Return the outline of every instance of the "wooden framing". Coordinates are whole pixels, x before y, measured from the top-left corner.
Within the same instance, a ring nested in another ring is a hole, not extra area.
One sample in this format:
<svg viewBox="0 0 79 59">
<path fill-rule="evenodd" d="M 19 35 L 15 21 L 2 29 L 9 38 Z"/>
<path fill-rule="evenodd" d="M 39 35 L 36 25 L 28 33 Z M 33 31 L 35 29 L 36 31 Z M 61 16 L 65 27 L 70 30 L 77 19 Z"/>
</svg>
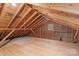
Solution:
<svg viewBox="0 0 79 59">
<path fill-rule="evenodd" d="M 25 4 L 22 4 L 16 13 L 13 17 L 10 22 L 6 28 L 9 28 L 14 20 L 17 16 L 18 15 L 19 15 L 21 11 L 22 11 Z M 2 36 L 7 32 L 3 32 L 1 36 Z"/>
<path fill-rule="evenodd" d="M 32 17 L 33 17 L 38 13 L 36 12 L 35 12 L 31 15 L 33 16 L 31 16 L 26 20 L 24 24 L 22 24 L 22 26 L 20 28 L 22 27 L 32 19 Z"/>
<path fill-rule="evenodd" d="M 39 10 L 44 16 L 48 17 L 49 19 L 52 20 L 52 21 L 61 25 L 63 25 L 73 29 L 79 29 L 79 23 L 78 24 L 79 20 L 75 20 L 74 18 L 70 18 L 62 15 L 59 15 L 59 13 L 54 13 L 53 10 L 50 9 L 43 8 L 39 6 L 39 7 L 38 6 L 34 6 L 35 9 Z M 59 12 L 59 10 L 57 10 Z M 60 12 L 61 13 L 61 12 Z M 66 13 L 67 13 L 67 12 Z M 71 15 L 71 14 L 70 14 Z M 76 17 L 76 16 L 75 17 Z M 72 21 L 73 20 L 73 21 Z"/>
<path fill-rule="evenodd" d="M 44 17 L 40 17 L 38 20 L 33 23 L 32 24 L 32 25 L 27 28 L 31 28 L 31 32 L 34 34 L 35 34 L 34 30 L 34 28 L 35 30 L 34 25 L 41 21 L 41 19 Z"/>
<path fill-rule="evenodd" d="M 38 19 L 41 15 L 40 13 L 36 18 L 35 16 L 35 20 L 34 18 L 29 24 L 27 24 L 25 28 L 26 28 L 32 24 L 36 19 L 37 21 L 37 17 Z"/>
<path fill-rule="evenodd" d="M 33 8 L 29 6 L 29 7 L 21 19 L 18 21 L 17 24 L 14 26 L 14 28 L 11 28 L 11 25 L 13 24 L 14 21 L 20 13 L 21 14 L 22 11 L 24 9 L 25 4 L 22 4 L 14 16 L 13 17 L 8 25 L 7 28 L 0 28 L 0 30 L 4 30 L 5 31 L 6 30 L 6 32 L 4 32 L 2 34 L 8 34 L 6 36 L 4 35 L 5 37 L 3 37 L 2 41 L 0 43 L 4 42 L 8 37 L 10 37 L 11 35 L 17 33 L 19 30 L 23 30 L 23 31 L 30 30 L 30 32 L 32 32 L 33 34 L 35 34 L 35 31 L 33 31 L 46 23 L 49 21 L 43 17 L 47 17 L 50 20 L 58 24 L 63 25 L 73 29 L 72 28 L 76 30 L 76 32 L 74 36 L 74 41 L 76 41 L 76 37 L 77 37 L 79 30 L 76 29 L 79 29 L 79 24 L 78 23 L 74 23 L 73 21 L 71 21 L 72 19 L 70 20 L 70 18 L 67 18 L 60 15 L 57 15 L 57 13 L 62 13 L 61 11 L 55 10 L 53 11 L 53 12 L 49 10 L 48 10 L 48 13 L 47 13 L 47 11 L 45 11 L 44 12 L 42 11 L 42 13 L 39 13 L 40 12 L 35 10 Z M 40 37 L 41 37 L 41 34 L 43 34 L 41 29 L 40 29 L 40 33 L 37 34 L 40 34 Z M 53 14 L 54 13 L 54 11 L 58 11 L 56 14 Z M 25 20 L 26 17 L 27 17 L 28 13 L 30 16 L 28 16 L 28 18 Z M 33 11 L 33 14 L 29 14 L 30 12 Z M 23 21 L 25 20 L 25 22 L 22 22 Z M 21 25 L 20 27 L 19 25 Z M 56 29 L 55 31 L 57 31 Z M 65 13 L 63 12 L 63 13 Z M 48 13 L 50 13 L 48 14 Z M 33 19 L 33 18 L 35 18 Z M 10 30 L 8 31 L 8 30 Z M 27 6 L 28 6 L 28 5 Z M 34 10 L 34 11 L 33 10 Z M 22 23 L 21 22 L 22 22 Z M 53 31 L 52 31 L 53 32 Z M 45 33 L 44 34 L 45 34 Z"/>
<path fill-rule="evenodd" d="M 19 22 L 18 20 L 18 22 L 15 27 L 16 27 L 20 24 L 23 19 L 25 19 L 25 18 L 30 11 L 32 11 L 32 8 L 29 8 L 27 12 L 26 10 L 26 12 L 22 18 L 21 18 Z"/>
<path fill-rule="evenodd" d="M 4 7 L 5 3 L 1 3 L 0 8 L 0 16 Z"/>
<path fill-rule="evenodd" d="M 31 31 L 34 35 L 35 33 L 32 28 Z"/>
<path fill-rule="evenodd" d="M 79 30 L 76 30 L 74 37 L 74 40 L 73 40 L 75 44 L 77 41 L 77 36 L 79 32 Z"/>
<path fill-rule="evenodd" d="M 15 32 L 15 29 L 13 29 L 10 33 L 5 36 L 1 42 L 4 42 L 11 34 Z M 19 28 L 21 28 L 33 17 L 38 13 L 36 12 L 35 11 L 29 19 L 27 19 L 27 22 L 26 20 L 22 26 L 21 24 L 21 27 Z M 20 23 L 18 22 L 16 26 Z M 24 18 L 25 17 L 21 18 L 24 19 Z"/>
<path fill-rule="evenodd" d="M 35 7 L 34 8 L 39 10 L 40 12 L 41 9 L 51 11 L 49 12 L 54 13 L 59 15 L 63 14 L 63 15 L 75 17 L 79 17 L 79 14 L 77 12 L 73 12 L 69 10 L 62 9 L 56 8 L 51 8 L 49 7 L 53 5 L 48 6 L 48 3 L 43 6 L 42 4 L 34 5 L 36 4 L 28 4 L 33 6 L 31 7 Z"/>
<path fill-rule="evenodd" d="M 20 28 L 22 28 L 25 24 L 26 26 L 26 22 L 27 24 L 37 13 L 38 12 L 34 12 L 31 17 L 24 22 L 21 26 Z M 31 11 L 26 11 L 29 13 Z M 23 16 L 24 19 L 27 15 L 25 17 Z M 31 8 L 30 8 L 31 10 L 33 9 Z M 24 29 L 25 29 L 25 28 L 24 27 Z"/>
<path fill-rule="evenodd" d="M 0 30 L 14 30 L 12 29 L 17 30 L 30 30 L 32 28 L 25 28 L 27 29 L 21 28 L 0 28 Z"/>
<path fill-rule="evenodd" d="M 33 10 L 30 8 L 28 8 L 28 9 L 22 18 L 20 19 L 19 20 L 13 28 L 17 28 L 15 27 L 19 28 L 18 26 L 20 23 L 23 24 L 21 23 L 29 13 L 29 12 Z"/>
<path fill-rule="evenodd" d="M 43 20 L 43 17 L 41 17 L 31 25 L 27 28 L 34 28 L 34 27 L 37 23 L 41 21 L 42 18 Z"/>
<path fill-rule="evenodd" d="M 9 27 L 17 16 L 18 15 L 19 15 L 21 11 L 22 11 L 25 4 L 22 4 L 16 13 L 11 20 L 7 27 Z"/>
<path fill-rule="evenodd" d="M 37 24 L 36 28 L 40 27 L 49 21 L 45 21 L 40 24 L 38 22 L 38 26 Z"/>
<path fill-rule="evenodd" d="M 35 25 L 32 27 L 37 28 L 35 27 L 39 25 L 40 23 L 41 25 L 41 22 L 45 21 L 43 19 L 41 20 Z"/>
<path fill-rule="evenodd" d="M 20 14 L 23 9 L 22 9 L 24 6 L 24 4 L 22 4 L 19 9 L 15 15 L 12 19 L 10 23 L 9 22 L 7 29 L 9 27 L 16 17 L 16 16 Z M 26 12 L 25 14 L 16 25 L 15 27 L 19 26 L 18 25 L 26 16 L 32 9 L 33 8 L 29 8 Z M 1 36 L 2 36 L 8 32 L 3 32 Z"/>
</svg>

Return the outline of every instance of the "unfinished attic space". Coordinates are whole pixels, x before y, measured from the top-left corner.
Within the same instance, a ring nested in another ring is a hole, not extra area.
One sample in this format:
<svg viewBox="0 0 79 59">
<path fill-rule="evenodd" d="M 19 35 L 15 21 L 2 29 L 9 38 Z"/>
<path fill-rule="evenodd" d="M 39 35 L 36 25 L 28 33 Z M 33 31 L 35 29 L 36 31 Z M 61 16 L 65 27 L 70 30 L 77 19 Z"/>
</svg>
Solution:
<svg viewBox="0 0 79 59">
<path fill-rule="evenodd" d="M 79 56 L 79 3 L 0 3 L 0 56 Z"/>
</svg>

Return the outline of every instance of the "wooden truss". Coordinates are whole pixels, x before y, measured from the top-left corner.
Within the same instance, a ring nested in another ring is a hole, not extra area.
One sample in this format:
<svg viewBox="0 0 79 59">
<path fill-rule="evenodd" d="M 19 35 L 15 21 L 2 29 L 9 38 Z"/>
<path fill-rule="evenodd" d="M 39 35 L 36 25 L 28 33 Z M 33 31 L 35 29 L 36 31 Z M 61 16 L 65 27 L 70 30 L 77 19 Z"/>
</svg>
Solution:
<svg viewBox="0 0 79 59">
<path fill-rule="evenodd" d="M 47 22 L 48 20 L 45 19 L 46 16 L 48 19 L 52 19 L 52 21 L 57 22 L 59 24 L 59 23 L 67 25 L 74 27 L 74 28 L 79 28 L 79 26 L 76 26 L 76 24 L 72 25 L 72 23 L 71 22 L 67 22 L 65 23 L 65 22 L 63 22 L 64 20 L 63 19 L 64 19 L 64 17 L 61 17 L 57 15 L 53 15 L 53 17 L 50 17 L 51 16 L 51 14 L 46 14 L 46 13 L 42 14 L 43 12 L 41 13 L 34 9 L 32 8 L 32 6 L 30 6 L 28 4 L 26 4 L 25 3 L 21 5 L 15 15 L 13 16 L 13 18 L 11 19 L 10 23 L 7 26 L 6 28 L 0 28 L 0 30 L 3 30 L 4 31 L 1 36 L 4 36 L 0 42 L 1 45 L 3 45 L 4 42 L 6 41 L 7 42 L 6 40 L 7 40 L 7 38 L 9 38 L 11 35 L 18 32 L 18 31 L 23 30 L 23 31 L 28 31 L 28 30 L 34 34 L 36 33 L 33 31 Z M 14 21 L 16 20 L 17 16 L 22 13 L 22 11 L 24 10 L 24 8 L 28 6 L 29 7 L 27 11 L 25 11 L 25 14 L 23 15 L 24 16 L 20 18 L 16 25 L 14 27 L 11 27 L 12 24 L 14 23 Z M 74 40 L 75 40 L 78 34 L 78 30 L 76 32 L 74 37 Z M 30 14 L 30 12 L 32 12 L 32 14 L 28 18 L 26 18 L 28 16 L 28 14 Z M 23 23 L 20 22 L 24 21 Z M 61 19 L 61 21 L 59 19 Z M 20 26 L 19 24 L 21 24 Z M 24 20 L 25 19 L 25 21 Z M 67 24 L 67 23 L 69 23 Z M 5 30 L 7 30 L 5 31 Z M 55 11 L 55 10 L 54 10 Z M 57 10 L 56 10 L 57 11 Z M 66 19 L 66 18 L 65 18 Z M 8 32 L 9 31 L 9 32 Z M 4 36 L 5 35 L 5 36 Z"/>
</svg>

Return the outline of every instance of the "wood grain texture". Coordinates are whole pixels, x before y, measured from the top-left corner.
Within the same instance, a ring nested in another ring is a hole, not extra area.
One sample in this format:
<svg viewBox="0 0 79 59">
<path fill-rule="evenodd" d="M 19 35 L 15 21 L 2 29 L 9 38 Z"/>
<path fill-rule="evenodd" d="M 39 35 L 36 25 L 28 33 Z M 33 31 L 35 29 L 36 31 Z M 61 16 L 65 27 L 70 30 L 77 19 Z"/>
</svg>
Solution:
<svg viewBox="0 0 79 59">
<path fill-rule="evenodd" d="M 62 10 L 62 13 L 60 9 L 60 11 L 52 8 L 53 9 L 47 8 L 45 8 L 39 5 L 42 5 L 40 4 L 36 5 L 35 5 L 32 7 L 38 10 L 43 14 L 46 16 L 44 17 L 46 17 L 53 21 L 54 22 L 55 22 L 62 25 L 66 26 L 70 28 L 72 28 L 76 30 L 77 29 L 79 29 L 79 20 L 77 19 L 79 19 L 77 15 L 72 17 L 68 16 L 70 17 L 67 17 L 67 13 L 68 15 L 71 14 L 66 12 L 65 14 Z M 64 14 L 66 15 L 63 15 Z M 76 16 L 77 16 L 77 17 L 76 18 Z"/>
<path fill-rule="evenodd" d="M 52 41 L 52 39 L 55 40 L 60 40 L 60 36 L 61 37 L 63 41 L 73 42 L 75 40 L 73 38 L 74 34 L 74 30 L 73 30 L 70 28 L 65 27 L 50 21 L 49 21 L 45 23 L 44 22 L 43 20 L 43 22 L 44 24 L 40 26 L 39 28 L 39 26 L 34 30 L 35 34 L 31 33 L 29 34 L 32 36 L 38 37 L 51 39 Z M 52 25 L 51 29 L 52 28 L 51 30 L 47 29 L 50 27 L 47 25 L 51 24 Z M 77 39 L 77 41 L 78 41 L 78 40 Z"/>
<path fill-rule="evenodd" d="M 64 42 L 53 40 L 45 39 L 41 38 L 29 37 L 19 37 L 21 38 L 16 38 L 11 41 L 11 42 L 4 46 L 5 47 L 0 48 L 0 55 L 5 56 L 53 56 L 54 55 L 55 56 L 60 55 L 64 56 L 62 55 L 67 56 L 71 56 L 71 55 L 75 56 L 79 55 L 78 50 L 79 49 L 77 45 L 77 44 L 70 43 L 66 42 L 62 41 Z"/>
</svg>

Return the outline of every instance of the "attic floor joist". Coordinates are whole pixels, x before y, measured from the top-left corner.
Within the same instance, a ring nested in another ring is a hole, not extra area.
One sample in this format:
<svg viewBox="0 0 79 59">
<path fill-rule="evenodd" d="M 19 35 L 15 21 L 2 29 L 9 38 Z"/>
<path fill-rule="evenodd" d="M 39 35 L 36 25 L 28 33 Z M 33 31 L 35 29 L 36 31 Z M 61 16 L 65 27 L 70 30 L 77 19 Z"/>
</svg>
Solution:
<svg viewBox="0 0 79 59">
<path fill-rule="evenodd" d="M 0 55 L 3 56 L 61 56 L 59 55 L 63 56 L 61 55 L 66 56 L 73 56 L 71 55 L 75 56 L 79 56 L 79 52 L 78 54 L 79 50 L 78 44 L 70 43 L 71 42 L 67 42 L 61 41 L 63 42 L 55 40 L 50 40 L 42 38 L 30 37 L 26 36 L 28 37 L 24 37 L 16 38 L 8 43 L 8 44 L 1 48 L 0 49 Z"/>
</svg>

